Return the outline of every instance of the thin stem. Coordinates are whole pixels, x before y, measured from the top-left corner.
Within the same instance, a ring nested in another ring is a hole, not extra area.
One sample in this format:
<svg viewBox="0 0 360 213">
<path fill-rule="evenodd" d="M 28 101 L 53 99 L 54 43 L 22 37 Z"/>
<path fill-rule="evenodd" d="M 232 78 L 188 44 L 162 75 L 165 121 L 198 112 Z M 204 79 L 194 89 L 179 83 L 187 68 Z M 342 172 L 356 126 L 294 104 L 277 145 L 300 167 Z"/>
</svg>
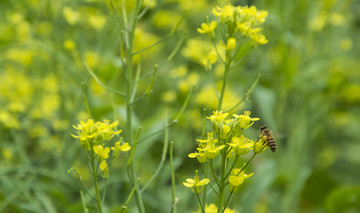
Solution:
<svg viewBox="0 0 360 213">
<path fill-rule="evenodd" d="M 199 195 L 199 194 L 196 193 L 196 196 L 198 200 L 199 204 L 201 208 L 201 213 L 205 213 L 205 210 L 202 203 L 201 202 Z"/>
<path fill-rule="evenodd" d="M 127 207 L 127 206 L 131 199 L 138 185 L 138 182 L 140 181 L 137 180 L 134 186 L 127 199 L 125 203 L 121 208 L 120 213 L 122 213 Z"/>
<path fill-rule="evenodd" d="M 202 135 L 202 139 L 205 139 L 206 136 L 205 135 L 206 119 L 206 108 L 203 108 L 203 122 Z"/>
<path fill-rule="evenodd" d="M 228 55 L 225 65 L 225 70 L 223 78 L 223 82 L 220 96 L 217 109 L 219 111 L 221 111 L 223 99 L 224 97 L 225 91 L 227 80 L 228 75 L 230 68 L 231 61 Z"/>
<path fill-rule="evenodd" d="M 172 200 L 171 213 L 176 213 L 176 205 L 175 188 L 175 173 L 173 163 L 173 146 L 174 142 L 172 140 L 170 143 L 170 161 L 171 177 L 172 193 Z"/>
<path fill-rule="evenodd" d="M 209 163 L 210 167 L 215 181 L 218 186 L 220 187 L 219 179 L 218 178 L 213 167 L 212 161 L 210 158 Z"/>
<path fill-rule="evenodd" d="M 233 193 L 232 191 L 229 195 L 227 200 L 221 212 L 224 212 L 229 203 L 231 198 L 233 194 Z"/>
<path fill-rule="evenodd" d="M 221 153 L 222 159 L 221 168 L 220 177 L 219 188 L 218 205 L 218 213 L 220 213 L 223 207 L 223 203 L 225 187 L 225 176 L 226 170 L 225 172 L 226 162 L 226 152 L 225 155 L 223 149 Z"/>
<path fill-rule="evenodd" d="M 208 179 L 209 175 L 207 175 L 207 172 L 204 165 L 206 164 L 203 164 L 203 169 L 206 179 L 207 177 Z M 209 184 L 212 189 L 215 193 L 217 196 L 218 194 L 218 193 L 215 189 L 213 185 L 212 185 L 210 181 Z M 205 197 L 203 203 L 207 203 L 204 201 L 206 201 Z"/>
<path fill-rule="evenodd" d="M 86 112 L 87 110 L 89 116 L 92 117 L 91 113 L 88 103 L 86 96 L 85 85 L 84 81 L 83 83 L 82 81 L 81 85 L 83 96 L 86 109 Z"/>
<path fill-rule="evenodd" d="M 220 97 L 217 90 L 216 85 L 214 78 L 214 72 L 212 68 L 209 72 L 210 80 L 212 83 L 213 88 L 215 92 L 217 98 L 219 99 Z"/>
<path fill-rule="evenodd" d="M 82 180 L 82 177 L 79 172 L 75 167 L 72 167 L 72 168 L 68 170 L 68 174 L 69 173 L 73 170 L 74 170 L 77 176 L 78 181 L 80 185 L 83 189 L 92 199 L 96 200 L 96 199 L 85 187 L 81 180 Z M 82 190 L 81 193 L 83 193 Z"/>
<path fill-rule="evenodd" d="M 229 112 L 233 110 L 237 107 L 244 101 L 248 98 L 253 91 L 260 78 L 261 74 L 259 73 L 257 76 L 256 80 L 255 80 L 251 86 L 247 91 L 245 94 L 245 96 L 233 107 L 229 110 L 225 111 L 228 112 Z"/>
<path fill-rule="evenodd" d="M 126 70 L 126 114 L 127 132 L 127 136 L 130 144 L 133 145 L 134 143 L 132 136 L 132 125 L 133 113 L 132 104 L 133 100 L 132 91 L 134 90 L 132 82 L 133 62 L 133 52 L 134 44 L 135 30 L 137 22 L 137 17 L 139 13 L 140 9 L 140 4 L 141 0 L 136 0 L 135 7 L 134 7 L 130 31 L 128 34 L 128 47 L 127 51 Z M 145 211 L 144 205 L 143 203 L 141 194 L 138 185 L 135 191 L 135 196 L 138 209 L 140 213 L 144 213 Z M 137 178 L 136 170 L 135 168 L 135 164 L 131 162 L 129 170 L 130 174 L 129 173 L 130 181 L 135 185 Z"/>
<path fill-rule="evenodd" d="M 242 172 L 253 159 L 255 157 L 256 153 L 254 152 L 252 156 L 246 163 L 242 169 L 241 169 L 239 173 Z"/>
<path fill-rule="evenodd" d="M 100 213 L 102 213 L 103 212 L 102 207 L 100 195 L 98 185 L 98 179 L 96 170 L 95 165 L 95 154 L 96 153 L 92 152 L 92 156 L 91 160 L 92 168 L 93 177 L 95 186 L 96 199 L 98 208 Z"/>
<path fill-rule="evenodd" d="M 225 177 L 225 180 L 231 173 L 231 172 L 235 166 L 238 160 L 239 156 L 237 154 L 232 165 L 228 171 Z"/>
<path fill-rule="evenodd" d="M 86 203 L 84 198 L 83 191 L 80 191 L 81 199 L 83 207 L 84 213 L 87 213 L 88 211 L 87 206 L 86 208 Z"/>
<path fill-rule="evenodd" d="M 169 128 L 166 128 L 165 131 L 164 142 L 162 154 L 160 163 L 159 163 L 158 167 L 155 172 L 150 179 L 144 186 L 140 191 L 142 193 L 155 179 L 159 174 L 161 170 L 166 159 L 166 158 L 168 147 L 169 132 Z M 165 118 L 165 126 L 168 126 L 167 115 Z"/>
</svg>

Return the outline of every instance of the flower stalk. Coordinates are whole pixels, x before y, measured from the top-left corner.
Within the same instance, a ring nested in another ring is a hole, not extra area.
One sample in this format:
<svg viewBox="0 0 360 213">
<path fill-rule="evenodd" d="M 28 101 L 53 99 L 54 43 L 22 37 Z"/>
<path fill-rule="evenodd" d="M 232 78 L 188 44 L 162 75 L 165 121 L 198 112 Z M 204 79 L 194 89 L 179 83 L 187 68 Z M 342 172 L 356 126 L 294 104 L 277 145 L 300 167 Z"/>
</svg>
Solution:
<svg viewBox="0 0 360 213">
<path fill-rule="evenodd" d="M 134 96 L 131 95 L 134 89 L 133 79 L 133 58 L 134 44 L 135 30 L 137 22 L 137 17 L 140 11 L 140 6 L 141 0 L 136 0 L 135 6 L 133 12 L 130 29 L 131 30 L 127 31 L 128 35 L 126 36 L 128 41 L 127 51 L 126 66 L 126 124 L 127 136 L 130 144 L 133 145 L 134 143 L 132 134 L 133 134 L 132 124 L 133 114 L 132 104 Z M 142 199 L 139 187 L 136 185 L 135 193 L 135 197 L 139 212 L 144 213 L 145 211 L 144 205 Z M 130 167 L 130 182 L 135 186 L 137 179 L 135 164 L 131 162 Z"/>
</svg>

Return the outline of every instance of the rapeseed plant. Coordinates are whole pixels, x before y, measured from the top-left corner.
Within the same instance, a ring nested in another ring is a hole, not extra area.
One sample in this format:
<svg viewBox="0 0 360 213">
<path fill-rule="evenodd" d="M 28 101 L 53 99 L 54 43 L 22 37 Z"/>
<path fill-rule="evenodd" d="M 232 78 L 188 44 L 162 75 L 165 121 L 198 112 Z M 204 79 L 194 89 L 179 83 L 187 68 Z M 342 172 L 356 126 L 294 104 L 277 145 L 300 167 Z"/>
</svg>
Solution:
<svg viewBox="0 0 360 213">
<path fill-rule="evenodd" d="M 262 25 L 265 21 L 267 15 L 267 11 L 257 10 L 255 6 L 247 7 L 249 6 L 234 6 L 229 4 L 222 7 L 216 6 L 212 12 L 218 18 L 217 21 L 211 21 L 206 16 L 206 22 L 201 24 L 201 28 L 196 29 L 201 34 L 206 34 L 212 44 L 213 51 L 207 46 L 208 50 L 208 54 L 200 55 L 192 55 L 185 53 L 191 58 L 201 63 L 210 73 L 212 77 L 212 65 L 219 61 L 224 66 L 223 79 L 220 94 L 217 90 L 217 87 L 213 81 L 213 88 L 218 99 L 217 104 L 217 110 L 211 115 L 205 118 L 210 120 L 212 124 L 212 132 L 208 132 L 206 139 L 198 139 L 199 144 L 194 153 L 190 153 L 188 157 L 197 159 L 203 166 L 206 179 L 199 181 L 197 170 L 195 179 L 188 179 L 183 184 L 191 189 L 196 194 L 202 213 L 207 212 L 225 212 L 232 196 L 237 191 L 244 180 L 252 176 L 254 173 L 246 174 L 245 169 L 255 156 L 265 150 L 268 145 L 265 141 L 254 141 L 248 138 L 244 135 L 244 131 L 252 126 L 260 118 L 254 118 L 250 117 L 251 111 L 246 111 L 240 115 L 234 114 L 230 119 L 228 111 L 224 112 L 222 110 L 228 76 L 231 68 L 242 60 L 245 56 L 239 60 L 237 56 L 246 38 L 250 41 L 252 46 L 266 44 L 268 41 L 262 33 Z M 202 186 L 209 184 L 213 192 L 217 195 L 218 206 L 212 205 L 212 210 L 206 209 L 206 194 L 202 201 L 198 195 L 206 188 L 193 188 L 197 183 Z M 252 152 L 252 157 L 241 167 L 237 169 L 237 164 L 240 157 L 249 153 Z M 218 158 L 221 163 L 219 174 L 214 166 Z M 258 78 L 245 95 L 245 98 L 250 94 L 258 80 Z M 244 99 L 228 110 L 230 111 L 234 109 L 242 103 Z M 200 41 L 198 47 L 207 45 L 199 45 L 206 42 Z M 225 188 L 229 188 L 229 192 L 225 194 Z"/>
<path fill-rule="evenodd" d="M 82 121 L 76 126 L 72 126 L 77 130 L 77 135 L 72 134 L 72 137 L 79 139 L 79 141 L 84 151 L 85 155 L 90 167 L 89 169 L 92 173 L 93 178 L 95 187 L 95 196 L 91 195 L 89 191 L 84 188 L 87 193 L 92 197 L 96 199 L 99 211 L 102 212 L 102 202 L 100 197 L 100 193 L 98 185 L 98 177 L 100 174 L 102 178 L 105 179 L 109 177 L 109 161 L 110 153 L 112 157 L 111 160 L 116 159 L 121 151 L 126 152 L 131 149 L 129 143 L 123 141 L 121 136 L 114 146 L 112 146 L 110 144 L 111 139 L 120 134 L 123 130 L 116 130 L 118 122 L 114 122 L 112 123 L 108 120 L 104 120 L 103 122 L 99 122 L 99 121 L 95 123 L 93 119 L 89 118 L 86 122 Z M 81 183 L 79 172 L 75 168 L 71 168 L 69 172 L 74 169 L 78 175 L 79 181 Z"/>
</svg>

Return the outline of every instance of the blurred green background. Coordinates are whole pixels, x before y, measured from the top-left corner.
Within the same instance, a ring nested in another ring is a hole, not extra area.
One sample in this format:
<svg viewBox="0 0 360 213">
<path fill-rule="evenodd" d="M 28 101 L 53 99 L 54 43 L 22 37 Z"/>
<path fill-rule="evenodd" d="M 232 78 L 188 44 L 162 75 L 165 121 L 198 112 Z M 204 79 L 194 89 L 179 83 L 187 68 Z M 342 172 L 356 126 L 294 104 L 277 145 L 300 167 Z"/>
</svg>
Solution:
<svg viewBox="0 0 360 213">
<path fill-rule="evenodd" d="M 359 49 L 360 21 L 360 0 L 323 0 L 319 1 L 301 0 L 254 0 L 242 1 L 230 1 L 235 5 L 254 5 L 258 8 L 269 12 L 263 31 L 270 43 L 255 48 L 244 62 L 230 72 L 230 80 L 223 107 L 228 109 L 241 99 L 260 73 L 261 77 L 251 97 L 233 112 L 239 114 L 246 110 L 252 111 L 252 116 L 262 119 L 247 133 L 256 139 L 257 129 L 266 123 L 274 132 L 278 147 L 276 154 L 267 152 L 253 161 L 251 167 L 255 175 L 247 181 L 233 198 L 230 207 L 241 212 L 338 212 L 354 213 L 360 211 L 360 53 Z M 85 90 L 92 114 L 98 120 L 107 119 L 120 121 L 120 128 L 125 128 L 125 107 L 123 98 L 101 87 L 86 70 L 84 64 L 90 67 L 102 83 L 119 90 L 123 89 L 125 81 L 119 57 L 121 27 L 108 1 L 92 0 L 77 1 L 23 0 L 0 0 L 0 212 L 83 212 L 80 194 L 81 189 L 74 174 L 66 173 L 73 166 L 78 168 L 91 192 L 91 181 L 80 145 L 70 134 L 75 132 L 72 126 L 87 117 L 80 83 L 85 82 Z M 163 128 L 167 111 L 170 118 L 174 117 L 180 109 L 193 85 L 197 86 L 188 106 L 177 124 L 170 128 L 170 140 L 174 141 L 174 161 L 176 177 L 177 212 L 192 212 L 198 209 L 193 193 L 182 185 L 185 178 L 192 177 L 201 164 L 186 156 L 196 148 L 196 138 L 200 138 L 203 120 L 202 109 L 206 108 L 209 115 L 216 107 L 217 101 L 209 76 L 203 67 L 201 59 L 208 54 L 209 40 L 195 31 L 208 15 L 213 20 L 211 11 L 214 6 L 228 4 L 226 0 L 165 0 L 161 1 L 147 0 L 148 9 L 137 26 L 135 37 L 135 49 L 140 50 L 166 36 L 187 10 L 184 18 L 174 34 L 163 42 L 137 56 L 133 62 L 142 67 L 142 82 L 138 89 L 144 91 L 150 81 L 154 65 L 159 63 L 159 70 L 154 83 L 154 92 L 135 106 L 135 127 L 143 126 L 141 141 L 136 151 L 137 173 L 145 184 L 156 169 L 161 159 L 164 136 L 162 132 L 151 137 L 146 136 Z M 113 163 L 107 185 L 105 206 L 106 212 L 117 212 L 126 199 L 131 189 L 126 173 L 127 156 L 123 155 L 121 159 Z M 170 169 L 168 155 L 160 174 L 143 194 L 147 212 L 170 212 L 171 202 Z M 172 61 L 165 60 L 183 38 L 184 42 Z M 96 212 L 96 206 L 89 196 L 84 195 L 90 212 Z M 215 68 L 215 80 L 220 81 L 223 70 L 220 65 Z M 128 212 L 136 212 L 135 201 L 131 200 Z M 132 9 L 134 1 L 126 0 L 127 10 Z M 115 6 L 122 1 L 114 1 Z"/>
</svg>

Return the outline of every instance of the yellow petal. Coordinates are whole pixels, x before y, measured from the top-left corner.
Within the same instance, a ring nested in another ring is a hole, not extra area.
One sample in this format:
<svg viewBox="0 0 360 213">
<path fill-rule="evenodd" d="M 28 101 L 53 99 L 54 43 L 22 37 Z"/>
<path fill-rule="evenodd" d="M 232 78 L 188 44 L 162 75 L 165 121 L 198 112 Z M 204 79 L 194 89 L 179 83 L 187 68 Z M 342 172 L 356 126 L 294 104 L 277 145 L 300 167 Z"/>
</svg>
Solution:
<svg viewBox="0 0 360 213">
<path fill-rule="evenodd" d="M 194 186 L 195 185 L 190 183 L 184 182 L 183 181 L 183 185 L 190 188 Z"/>
<path fill-rule="evenodd" d="M 192 158 L 196 158 L 197 157 L 197 153 L 191 153 L 187 155 L 189 156 L 187 157 Z"/>
</svg>

